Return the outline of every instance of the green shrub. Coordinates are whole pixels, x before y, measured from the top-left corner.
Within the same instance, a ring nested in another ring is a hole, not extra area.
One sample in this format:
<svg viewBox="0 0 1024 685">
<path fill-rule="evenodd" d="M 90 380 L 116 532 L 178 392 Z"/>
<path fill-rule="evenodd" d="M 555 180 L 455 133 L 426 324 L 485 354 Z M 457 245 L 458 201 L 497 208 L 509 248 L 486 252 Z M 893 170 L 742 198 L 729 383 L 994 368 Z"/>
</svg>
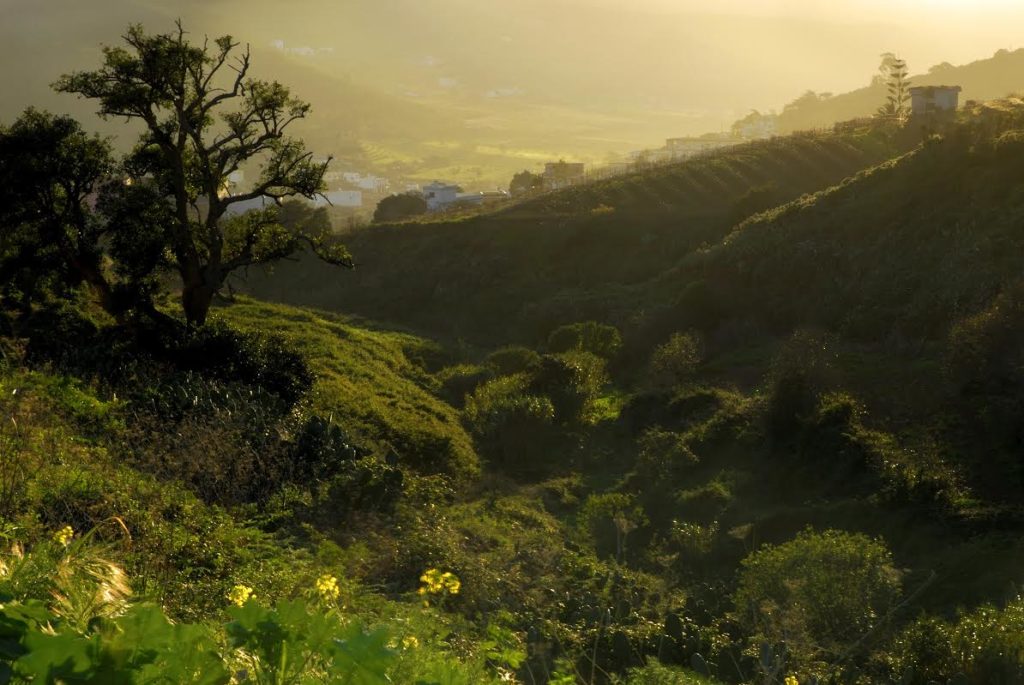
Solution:
<svg viewBox="0 0 1024 685">
<path fill-rule="evenodd" d="M 495 351 L 488 355 L 484 364 L 499 376 L 523 373 L 531 374 L 539 368 L 541 363 L 541 356 L 533 350 L 522 346 L 508 346 Z"/>
<path fill-rule="evenodd" d="M 705 523 L 711 523 L 721 515 L 723 510 L 734 501 L 733 487 L 725 475 L 721 474 L 717 478 L 694 488 L 681 491 L 676 496 L 679 515 L 687 520 Z"/>
<path fill-rule="evenodd" d="M 690 448 L 683 434 L 663 430 L 657 427 L 653 427 L 646 430 L 639 439 L 637 445 L 639 450 L 636 465 L 638 475 L 652 483 L 671 481 L 684 469 L 699 463 L 699 459 Z"/>
<path fill-rule="evenodd" d="M 548 464 L 549 450 L 555 435 L 554 430 L 555 408 L 551 400 L 544 396 L 531 393 L 529 380 L 524 374 L 497 378 L 482 385 L 467 398 L 464 414 L 470 429 L 495 465 L 510 471 L 533 471 Z"/>
<path fill-rule="evenodd" d="M 925 685 L 932 681 L 945 682 L 963 673 L 970 685 L 1009 685 L 1024 682 L 1024 598 L 1017 597 L 1001 610 L 989 605 L 961 614 L 953 624 L 930 616 L 923 616 L 903 630 L 893 643 L 892 654 L 892 665 L 894 673 L 903 673 L 911 669 L 914 676 L 912 685 Z"/>
<path fill-rule="evenodd" d="M 808 529 L 791 541 L 777 546 L 766 546 L 743 560 L 737 588 L 732 597 L 738 621 L 758 644 L 764 641 L 774 644 L 785 642 L 796 663 L 810 670 L 819 670 L 854 647 L 862 637 L 879 626 L 899 597 L 900 575 L 884 542 L 863 535 L 831 530 L 819 534 Z"/>
<path fill-rule="evenodd" d="M 816 409 L 819 396 L 834 383 L 834 373 L 832 363 L 834 355 L 826 338 L 817 332 L 801 331 L 794 334 L 773 360 L 768 378 L 766 418 L 769 437 L 778 442 L 786 442 L 796 437 L 802 424 Z"/>
<path fill-rule="evenodd" d="M 614 492 L 590 495 L 582 506 L 578 515 L 578 523 L 588 534 L 600 556 L 612 556 L 619 562 L 624 561 L 628 550 L 627 543 L 629 535 L 638 528 L 647 524 L 647 517 L 632 494 Z"/>
<path fill-rule="evenodd" d="M 549 397 L 558 422 L 572 426 L 584 424 L 590 420 L 594 408 L 594 404 L 608 380 L 603 359 L 591 353 L 578 351 L 552 355 L 546 355 L 542 358 L 540 367 L 533 377 L 529 387 L 532 394 Z"/>
<path fill-rule="evenodd" d="M 622 348 L 622 340 L 621 335 L 615 327 L 593 321 L 588 321 L 562 326 L 554 330 L 548 338 L 548 350 L 554 354 L 578 351 L 588 352 L 609 361 L 614 360 Z"/>
<path fill-rule="evenodd" d="M 692 377 L 701 360 L 702 353 L 699 339 L 693 333 L 677 333 L 672 335 L 667 342 L 655 349 L 648 364 L 647 375 L 650 387 L 661 390 L 672 390 Z"/>
</svg>

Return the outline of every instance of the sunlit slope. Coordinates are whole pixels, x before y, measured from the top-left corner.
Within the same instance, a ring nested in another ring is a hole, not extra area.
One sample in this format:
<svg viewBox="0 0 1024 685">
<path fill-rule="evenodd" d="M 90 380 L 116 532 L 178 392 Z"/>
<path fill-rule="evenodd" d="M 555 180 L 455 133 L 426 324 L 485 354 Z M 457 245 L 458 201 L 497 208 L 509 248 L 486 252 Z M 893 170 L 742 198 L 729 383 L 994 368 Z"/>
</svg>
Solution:
<svg viewBox="0 0 1024 685">
<path fill-rule="evenodd" d="M 461 425 L 457 411 L 432 394 L 425 363 L 439 353 L 435 345 L 415 336 L 370 328 L 327 314 L 257 302 L 243 301 L 221 310 L 218 315 L 238 329 L 262 332 L 272 331 L 285 337 L 309 360 L 318 378 L 311 398 L 316 411 L 332 417 L 363 444 L 377 446 L 384 454 L 392 450 L 401 464 L 425 472 L 445 472 L 464 477 L 476 474 L 479 465 L 470 438 Z"/>
<path fill-rule="evenodd" d="M 749 215 L 830 186 L 895 154 L 894 148 L 879 135 L 862 135 L 782 138 L 547 195 L 493 215 L 458 222 L 369 227 L 347 238 L 360 266 L 352 274 L 309 261 L 279 266 L 272 281 L 253 273 L 248 284 L 258 296 L 339 311 L 359 313 L 412 326 L 440 335 L 483 341 L 502 339 L 536 339 L 556 324 L 588 317 L 627 321 L 643 312 L 648 295 L 641 286 L 702 245 L 717 243 L 736 224 Z"/>
</svg>

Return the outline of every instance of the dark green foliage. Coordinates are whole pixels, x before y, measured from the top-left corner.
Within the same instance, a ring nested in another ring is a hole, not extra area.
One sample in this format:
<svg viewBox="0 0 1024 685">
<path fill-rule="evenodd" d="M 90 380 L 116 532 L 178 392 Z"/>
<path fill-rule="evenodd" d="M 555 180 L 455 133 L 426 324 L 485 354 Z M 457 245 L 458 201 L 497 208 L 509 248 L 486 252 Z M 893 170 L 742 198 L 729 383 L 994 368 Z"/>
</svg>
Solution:
<svg viewBox="0 0 1024 685">
<path fill-rule="evenodd" d="M 607 381 L 604 360 L 588 351 L 546 355 L 541 360 L 540 367 L 530 382 L 530 392 L 549 398 L 554 411 L 554 420 L 567 425 L 579 425 L 587 422 L 593 410 L 594 403 Z"/>
<path fill-rule="evenodd" d="M 653 427 L 644 432 L 637 442 L 638 452 L 635 469 L 636 475 L 642 485 L 655 488 L 671 486 L 684 471 L 698 463 L 699 459 L 690 448 L 683 435 Z"/>
<path fill-rule="evenodd" d="M 497 375 L 534 374 L 541 366 L 541 355 L 533 350 L 522 346 L 509 346 L 495 351 L 488 355 L 485 361 L 486 366 Z"/>
<path fill-rule="evenodd" d="M 374 222 L 393 222 L 411 218 L 425 214 L 428 208 L 427 202 L 420 193 L 405 193 L 391 195 L 382 199 L 378 204 L 374 212 L 373 218 Z"/>
<path fill-rule="evenodd" d="M 74 119 L 29 109 L 9 128 L 0 128 L 0 273 L 8 296 L 19 296 L 22 305 L 41 296 L 47 287 L 63 295 L 66 288 L 84 283 L 91 288 L 104 308 L 112 314 L 122 315 L 133 303 L 131 293 L 114 293 L 118 286 L 109 279 L 103 268 L 104 249 L 99 242 L 112 234 L 130 230 L 135 224 L 109 223 L 88 209 L 86 201 L 91 194 L 98 192 L 116 170 L 109 143 L 96 136 L 89 136 Z"/>
<path fill-rule="evenodd" d="M 63 369 L 90 377 L 96 375 L 115 385 L 120 381 L 134 382 L 133 376 L 147 366 L 166 365 L 175 373 L 196 375 L 189 383 L 204 379 L 252 386 L 277 396 L 290 405 L 297 403 L 312 387 L 313 374 L 305 360 L 278 335 L 242 332 L 219 322 L 197 330 L 191 330 L 174 322 L 136 326 L 132 328 L 113 327 L 101 328 L 74 307 L 59 305 L 34 312 L 25 325 L 23 333 L 28 339 L 26 353 L 29 363 L 53 363 Z M 163 378 L 156 381 L 175 383 L 174 378 Z"/>
<path fill-rule="evenodd" d="M 378 459 L 347 460 L 315 473 L 321 479 L 330 474 L 335 474 L 327 480 L 325 508 L 334 522 L 341 520 L 356 512 L 375 512 L 390 513 L 404 492 L 405 476 L 399 468 L 385 463 Z"/>
<path fill-rule="evenodd" d="M 553 331 L 550 335 L 547 342 L 549 351 L 553 353 L 561 353 L 579 351 L 588 352 L 609 361 L 613 361 L 622 349 L 622 340 L 621 335 L 615 327 L 592 321 L 587 321 L 563 326 Z"/>
<path fill-rule="evenodd" d="M 782 348 L 773 361 L 768 381 L 766 412 L 767 425 L 770 436 L 776 441 L 784 442 L 795 438 L 802 424 L 816 408 L 819 395 L 834 382 L 833 357 L 827 337 L 816 332 L 802 331 L 795 334 Z"/>
<path fill-rule="evenodd" d="M 534 472 L 537 468 L 550 468 L 549 454 L 556 435 L 554 428 L 556 412 L 553 402 L 548 397 L 530 393 L 530 379 L 523 375 L 499 377 L 484 384 L 467 397 L 465 412 L 466 421 L 487 455 L 497 467 L 513 472 Z"/>
<path fill-rule="evenodd" d="M 655 349 L 651 356 L 647 369 L 648 386 L 654 389 L 672 391 L 691 378 L 701 361 L 702 355 L 700 340 L 693 333 L 675 333 L 666 342 Z"/>
<path fill-rule="evenodd" d="M 931 682 L 964 682 L 970 685 L 1010 685 L 1024 680 L 1024 601 L 1017 596 L 1002 609 L 986 606 L 960 614 L 954 622 L 948 622 L 932 617 L 921 617 L 906 628 L 894 641 L 892 667 L 895 672 L 908 669 L 913 671 L 912 685 L 924 685 Z"/>
<path fill-rule="evenodd" d="M 634 496 L 624 493 L 605 493 L 588 497 L 581 508 L 578 517 L 580 525 L 587 530 L 599 556 L 606 557 L 610 556 L 621 563 L 629 551 L 628 543 L 630 534 L 647 523 L 647 518 Z"/>
<path fill-rule="evenodd" d="M 237 331 L 226 325 L 217 323 L 194 332 L 187 332 L 181 341 L 171 341 L 156 353 L 171 362 L 175 367 L 187 371 L 193 371 L 224 380 L 256 386 L 279 396 L 287 402 L 295 403 L 312 388 L 314 376 L 304 358 L 281 337 L 273 334 L 257 334 Z"/>
</svg>

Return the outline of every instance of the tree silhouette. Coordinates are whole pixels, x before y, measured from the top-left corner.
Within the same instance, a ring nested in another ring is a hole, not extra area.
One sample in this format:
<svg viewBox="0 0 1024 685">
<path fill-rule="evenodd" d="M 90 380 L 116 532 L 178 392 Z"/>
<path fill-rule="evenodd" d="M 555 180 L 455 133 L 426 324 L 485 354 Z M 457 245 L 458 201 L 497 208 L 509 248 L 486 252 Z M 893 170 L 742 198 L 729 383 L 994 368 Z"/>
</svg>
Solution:
<svg viewBox="0 0 1024 685">
<path fill-rule="evenodd" d="M 909 89 L 911 84 L 908 78 L 909 73 L 905 61 L 899 58 L 893 53 L 884 53 L 879 70 L 888 92 L 886 102 L 877 111 L 877 115 L 881 118 L 891 119 L 903 124 L 909 115 L 909 109 L 907 104 L 910 99 Z"/>
<path fill-rule="evenodd" d="M 149 35 L 139 26 L 131 26 L 123 37 L 126 47 L 104 47 L 102 68 L 65 75 L 55 85 L 55 89 L 99 101 L 99 115 L 140 121 L 145 130 L 126 165 L 129 175 L 147 185 L 172 208 L 160 230 L 172 262 L 181 279 L 181 303 L 189 326 L 203 325 L 213 298 L 234 270 L 284 258 L 307 246 L 331 264 L 354 267 L 346 248 L 330 242 L 327 230 L 309 231 L 303 226 L 286 228 L 279 222 L 275 205 L 288 196 L 313 197 L 321 191 L 326 162 L 316 162 L 301 141 L 284 135 L 291 124 L 309 114 L 309 105 L 293 97 L 284 85 L 250 78 L 250 54 L 228 35 L 193 46 L 179 21 L 175 33 Z M 258 161 L 262 172 L 250 190 L 232 195 L 227 193 L 229 175 Z M 232 217 L 232 205 L 267 197 L 270 207 Z"/>
</svg>

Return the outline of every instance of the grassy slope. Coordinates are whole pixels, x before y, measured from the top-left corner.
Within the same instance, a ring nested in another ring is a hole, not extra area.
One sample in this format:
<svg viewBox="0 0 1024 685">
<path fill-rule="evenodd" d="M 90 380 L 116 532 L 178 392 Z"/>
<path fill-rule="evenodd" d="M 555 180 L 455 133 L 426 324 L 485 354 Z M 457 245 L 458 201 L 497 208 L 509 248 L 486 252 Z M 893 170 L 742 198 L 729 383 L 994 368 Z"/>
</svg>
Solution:
<svg viewBox="0 0 1024 685">
<path fill-rule="evenodd" d="M 273 280 L 254 275 L 247 284 L 258 297 L 333 310 L 359 313 L 428 331 L 434 336 L 490 343 L 514 339 L 535 341 L 557 324 L 582 318 L 602 318 L 629 325 L 636 312 L 650 305 L 653 293 L 644 284 L 705 243 L 714 244 L 739 220 L 753 213 L 829 186 L 892 155 L 893 146 L 878 135 L 853 135 L 841 137 L 794 137 L 741 147 L 706 157 L 546 195 L 488 216 L 453 222 L 370 227 L 347 238 L 361 267 L 349 275 L 309 261 L 277 267 Z"/>
<path fill-rule="evenodd" d="M 332 417 L 361 440 L 369 442 L 385 451 L 393 449 L 402 460 L 429 471 L 440 467 L 441 463 L 453 463 L 457 473 L 466 476 L 477 473 L 478 462 L 470 439 L 462 427 L 456 410 L 430 394 L 430 378 L 424 368 L 425 361 L 437 354 L 436 346 L 411 335 L 362 327 L 340 316 L 247 300 L 219 311 L 225 320 L 243 330 L 272 331 L 284 336 L 312 362 L 317 378 L 313 399 L 315 411 Z"/>
</svg>

